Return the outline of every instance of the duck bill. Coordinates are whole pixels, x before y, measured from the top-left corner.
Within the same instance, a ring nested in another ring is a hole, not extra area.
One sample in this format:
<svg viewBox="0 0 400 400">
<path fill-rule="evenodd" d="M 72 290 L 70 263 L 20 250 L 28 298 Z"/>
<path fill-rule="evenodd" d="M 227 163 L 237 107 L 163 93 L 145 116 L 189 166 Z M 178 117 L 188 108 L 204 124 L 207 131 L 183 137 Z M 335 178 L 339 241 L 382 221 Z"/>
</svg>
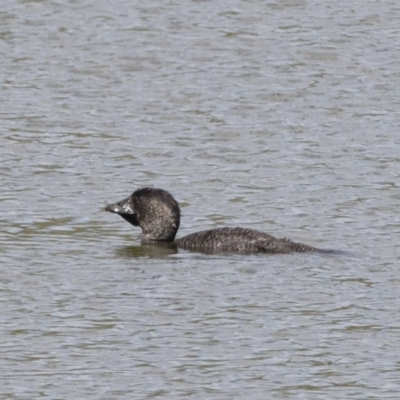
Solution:
<svg viewBox="0 0 400 400">
<path fill-rule="evenodd" d="M 139 224 L 136 213 L 133 206 L 131 196 L 129 196 L 129 197 L 125 199 L 115 203 L 107 205 L 105 209 L 107 211 L 118 214 L 128 222 L 134 226 L 138 226 Z"/>
<path fill-rule="evenodd" d="M 135 213 L 131 200 L 130 196 L 125 199 L 112 204 L 107 205 L 105 209 L 107 211 L 121 215 L 121 216 L 126 215 L 134 215 Z"/>
</svg>

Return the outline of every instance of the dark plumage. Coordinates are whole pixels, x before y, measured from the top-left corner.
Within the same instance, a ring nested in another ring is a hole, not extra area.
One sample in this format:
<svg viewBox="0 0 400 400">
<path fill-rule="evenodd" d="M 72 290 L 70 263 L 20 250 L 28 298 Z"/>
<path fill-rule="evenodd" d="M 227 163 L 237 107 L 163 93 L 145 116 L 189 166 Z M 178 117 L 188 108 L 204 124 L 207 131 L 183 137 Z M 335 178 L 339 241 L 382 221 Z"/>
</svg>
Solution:
<svg viewBox="0 0 400 400">
<path fill-rule="evenodd" d="M 106 210 L 118 214 L 131 224 L 142 228 L 141 240 L 145 243 L 169 243 L 180 248 L 192 250 L 212 252 L 259 253 L 275 253 L 308 252 L 319 251 L 318 249 L 286 239 L 279 239 L 259 231 L 237 227 L 233 228 L 221 228 L 197 232 L 174 241 L 177 232 L 180 224 L 180 209 L 178 204 L 171 194 L 163 189 L 151 188 L 147 187 L 137 190 L 129 197 L 119 202 L 107 205 Z"/>
</svg>

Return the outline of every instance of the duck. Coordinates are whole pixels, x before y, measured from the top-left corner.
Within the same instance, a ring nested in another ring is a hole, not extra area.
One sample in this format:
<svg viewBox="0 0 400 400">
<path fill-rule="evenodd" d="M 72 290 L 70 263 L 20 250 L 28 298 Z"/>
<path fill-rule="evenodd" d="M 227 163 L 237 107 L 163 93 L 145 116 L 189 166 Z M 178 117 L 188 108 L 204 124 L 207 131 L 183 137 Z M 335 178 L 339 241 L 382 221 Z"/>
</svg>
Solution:
<svg viewBox="0 0 400 400">
<path fill-rule="evenodd" d="M 180 225 L 181 210 L 178 203 L 170 193 L 163 189 L 151 187 L 144 187 L 136 190 L 128 197 L 120 201 L 107 205 L 105 210 L 119 215 L 133 226 L 140 227 L 142 231 L 140 237 L 142 244 L 168 245 L 187 250 L 214 253 L 228 252 L 245 254 L 260 253 L 265 253 L 320 252 L 324 250 L 283 238 L 277 238 L 271 235 L 257 230 L 238 227 L 224 227 L 201 231 L 190 234 L 181 238 L 175 239 Z"/>
</svg>

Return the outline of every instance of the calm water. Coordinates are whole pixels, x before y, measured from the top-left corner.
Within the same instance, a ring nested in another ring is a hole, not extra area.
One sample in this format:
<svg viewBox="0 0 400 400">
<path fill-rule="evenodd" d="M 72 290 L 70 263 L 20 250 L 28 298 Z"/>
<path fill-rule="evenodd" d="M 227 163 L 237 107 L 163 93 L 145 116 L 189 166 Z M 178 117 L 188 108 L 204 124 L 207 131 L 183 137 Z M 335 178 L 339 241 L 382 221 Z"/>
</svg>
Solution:
<svg viewBox="0 0 400 400">
<path fill-rule="evenodd" d="M 8 0 L 0 5 L 1 98 L 0 107 L 1 158 L 0 237 L 0 399 L 398 399 L 400 394 L 400 280 L 399 276 L 400 88 L 400 4 L 396 1 L 347 1 L 325 2 L 321 0 L 231 1 L 81 1 L 77 2 Z M 210 256 L 182 251 L 172 254 L 138 244 L 138 231 L 116 216 L 101 211 L 108 201 L 116 201 L 145 184 L 170 190 L 180 202 L 183 212 L 180 236 L 197 230 L 228 225 L 250 227 L 320 247 L 350 250 L 355 256 L 327 257 L 303 254 L 264 256 Z"/>
</svg>

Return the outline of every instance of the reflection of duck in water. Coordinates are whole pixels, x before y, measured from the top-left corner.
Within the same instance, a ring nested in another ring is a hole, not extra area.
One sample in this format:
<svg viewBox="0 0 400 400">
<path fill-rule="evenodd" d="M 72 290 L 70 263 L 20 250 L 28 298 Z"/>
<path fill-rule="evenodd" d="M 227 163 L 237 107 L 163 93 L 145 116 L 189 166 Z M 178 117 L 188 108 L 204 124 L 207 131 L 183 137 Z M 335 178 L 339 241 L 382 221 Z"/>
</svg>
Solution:
<svg viewBox="0 0 400 400">
<path fill-rule="evenodd" d="M 168 243 L 183 249 L 211 252 L 262 253 L 316 252 L 320 250 L 310 246 L 294 242 L 287 239 L 279 239 L 259 231 L 237 227 L 233 228 L 220 228 L 197 232 L 174 241 L 177 232 L 180 224 L 180 209 L 177 202 L 170 193 L 162 189 L 148 187 L 136 190 L 130 197 L 113 204 L 107 205 L 106 210 L 118 214 L 134 226 L 140 226 L 142 230 L 141 243 L 156 244 Z"/>
</svg>

